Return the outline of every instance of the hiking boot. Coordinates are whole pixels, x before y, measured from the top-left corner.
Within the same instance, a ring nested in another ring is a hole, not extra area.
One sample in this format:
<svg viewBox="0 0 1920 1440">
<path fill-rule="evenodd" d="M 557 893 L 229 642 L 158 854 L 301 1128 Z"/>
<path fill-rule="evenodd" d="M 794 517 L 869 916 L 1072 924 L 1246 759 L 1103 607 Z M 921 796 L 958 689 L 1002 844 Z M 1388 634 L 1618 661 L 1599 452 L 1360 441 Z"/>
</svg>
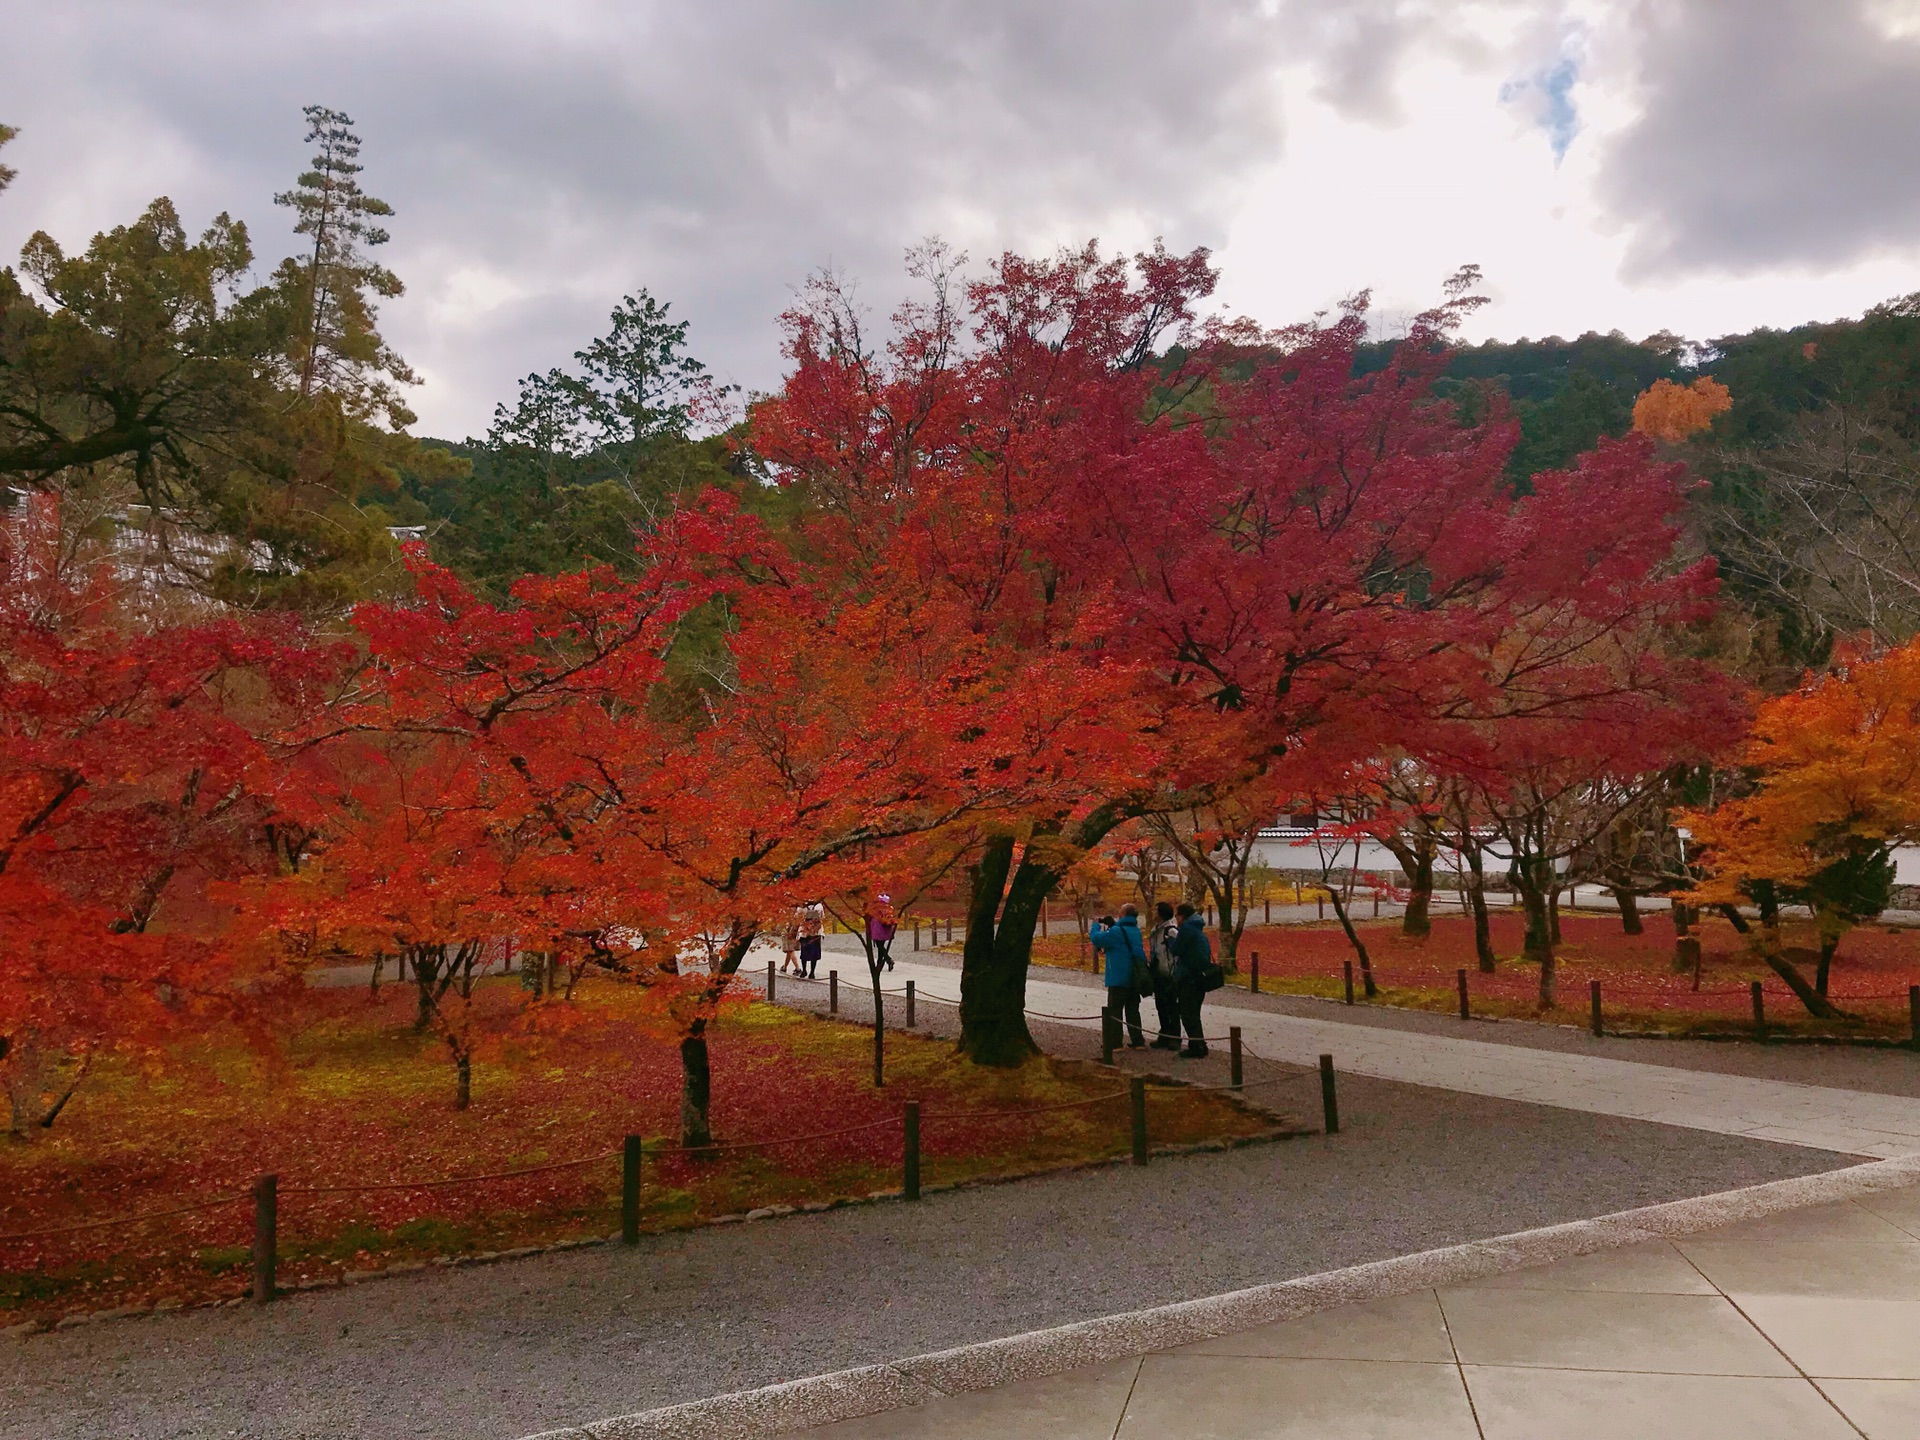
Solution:
<svg viewBox="0 0 1920 1440">
<path fill-rule="evenodd" d="M 1172 1051 L 1177 1051 L 1181 1048 L 1180 1043 L 1177 1039 L 1166 1037 L 1160 1037 L 1151 1042 L 1150 1048 Z"/>
<path fill-rule="evenodd" d="M 1146 1048 L 1146 1042 L 1142 1039 L 1132 1039 L 1127 1042 L 1127 1048 L 1132 1049 Z"/>
<path fill-rule="evenodd" d="M 1186 1059 L 1198 1059 L 1207 1058 L 1210 1052 L 1204 1045 L 1197 1047 L 1190 1045 L 1180 1051 L 1177 1058 Z"/>
</svg>

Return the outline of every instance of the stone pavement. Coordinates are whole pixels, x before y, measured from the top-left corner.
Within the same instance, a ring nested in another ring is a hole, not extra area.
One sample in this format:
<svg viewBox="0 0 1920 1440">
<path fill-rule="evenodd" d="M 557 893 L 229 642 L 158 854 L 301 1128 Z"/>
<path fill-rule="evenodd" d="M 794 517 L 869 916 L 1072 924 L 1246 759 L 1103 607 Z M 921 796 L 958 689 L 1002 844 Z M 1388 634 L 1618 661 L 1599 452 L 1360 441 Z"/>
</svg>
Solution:
<svg viewBox="0 0 1920 1440">
<path fill-rule="evenodd" d="M 1331 1053 L 1341 1071 L 1387 1080 L 1879 1158 L 1920 1153 L 1920 1103 L 1908 1098 L 1634 1062 L 1237 1008 L 1219 991 L 1204 1010 L 1210 1035 L 1237 1023 L 1248 1051 L 1275 1061 L 1312 1066 L 1321 1053 Z M 1028 975 L 1028 1009 L 1060 1016 L 1087 1017 L 1098 1007 L 1100 991 L 1049 979 L 1037 968 Z M 883 980 L 883 989 L 896 990 L 911 978 L 927 1004 L 958 999 L 959 975 L 951 968 L 903 960 Z M 869 995 L 864 966 L 842 970 L 842 990 Z M 835 937 L 834 949 L 858 944 L 849 937 Z M 1069 1021 L 1095 1030 L 1097 1019 Z"/>
<path fill-rule="evenodd" d="M 1412 1293 L 1337 1308 L 1183 1346 L 796 1432 L 807 1440 L 995 1440 L 1016 1435 L 1062 1440 L 1686 1440 L 1906 1440 L 1920 1434 L 1920 1188 L 1906 1188 Z"/>
</svg>

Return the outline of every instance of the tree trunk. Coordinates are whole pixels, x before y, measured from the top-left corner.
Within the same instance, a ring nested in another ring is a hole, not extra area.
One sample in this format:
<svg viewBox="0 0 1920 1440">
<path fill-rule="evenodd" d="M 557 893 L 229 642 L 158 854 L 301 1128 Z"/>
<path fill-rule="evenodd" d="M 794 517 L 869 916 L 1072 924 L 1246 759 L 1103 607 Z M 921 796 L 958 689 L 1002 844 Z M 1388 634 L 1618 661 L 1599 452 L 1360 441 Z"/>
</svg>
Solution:
<svg viewBox="0 0 1920 1440">
<path fill-rule="evenodd" d="M 1552 944 L 1556 946 L 1562 942 L 1562 936 L 1560 920 L 1560 891 L 1556 877 L 1550 881 L 1550 887 L 1548 891 L 1548 931 Z"/>
<path fill-rule="evenodd" d="M 961 982 L 961 1031 L 957 1048 L 976 1063 L 996 1067 L 1016 1067 L 1039 1050 L 1028 1030 L 1024 1012 L 1025 980 L 1040 903 L 1055 881 L 1054 872 L 1023 857 L 1010 888 L 1007 883 L 1015 843 L 1011 835 L 990 839 L 972 872 Z"/>
<path fill-rule="evenodd" d="M 1816 993 L 1824 1000 L 1829 996 L 1829 980 L 1831 963 L 1839 943 L 1839 936 L 1822 936 L 1820 945 L 1815 984 Z"/>
<path fill-rule="evenodd" d="M 1772 880 L 1755 880 L 1751 887 L 1762 926 L 1771 929 L 1778 926 L 1778 896 L 1776 888 Z"/>
<path fill-rule="evenodd" d="M 1434 867 L 1438 841 L 1436 835 L 1423 827 L 1409 840 L 1404 836 L 1396 836 L 1393 840 L 1382 839 L 1381 843 L 1395 858 L 1408 880 L 1409 894 L 1402 920 L 1402 935 L 1408 938 L 1424 938 L 1431 934 L 1431 902 L 1434 885 Z"/>
<path fill-rule="evenodd" d="M 705 1019 L 695 1019 L 679 1045 L 683 1076 L 681 1119 L 681 1145 L 696 1151 L 706 1150 L 713 1142 L 710 1121 L 711 1084 L 710 1059 L 704 1033 Z"/>
<path fill-rule="evenodd" d="M 456 1050 L 456 1094 L 454 1107 L 456 1111 L 463 1111 L 469 1108 L 471 1096 L 471 1055 L 463 1050 Z"/>
<path fill-rule="evenodd" d="M 1365 996 L 1369 999 L 1377 998 L 1378 988 L 1372 971 L 1369 952 L 1350 920 L 1348 909 L 1341 896 L 1338 887 L 1328 886 L 1339 923 L 1355 952 L 1361 968 Z"/>
<path fill-rule="evenodd" d="M 1630 887 L 1620 886 L 1614 888 L 1613 892 L 1620 914 L 1624 933 L 1630 935 L 1639 935 L 1644 933 L 1644 927 L 1638 907 L 1636 894 Z"/>
<path fill-rule="evenodd" d="M 1526 918 L 1526 926 L 1523 952 L 1526 960 L 1540 965 L 1539 1002 L 1540 1009 L 1551 1009 L 1555 1003 L 1555 954 L 1547 892 L 1552 877 L 1544 861 L 1536 857 L 1529 857 L 1514 866 L 1514 879 L 1521 896 Z"/>
<path fill-rule="evenodd" d="M 409 968 L 416 987 L 416 1014 L 412 1030 L 416 1035 L 425 1034 L 430 1028 L 435 1006 L 434 994 L 444 956 L 435 947 L 415 946 L 410 949 L 411 964 Z"/>
<path fill-rule="evenodd" d="M 704 1034 L 708 1018 L 702 1014 L 688 1023 L 680 1043 L 683 1076 L 681 1144 L 697 1151 L 712 1145 L 709 1107 L 711 1091 L 709 1056 Z M 722 950 L 717 971 L 703 997 L 703 1005 L 716 1004 L 730 979 L 737 972 L 759 934 L 757 923 L 745 923 L 735 919 L 733 932 Z"/>
<path fill-rule="evenodd" d="M 1845 1019 L 1849 1017 L 1835 1007 L 1807 981 L 1797 968 L 1782 952 L 1777 928 L 1769 928 L 1757 948 L 1763 961 L 1782 978 L 1809 1012 L 1818 1018 L 1831 1019 Z"/>
<path fill-rule="evenodd" d="M 1670 901 L 1670 914 L 1677 939 L 1687 937 L 1691 928 L 1697 921 L 1697 915 L 1694 908 L 1676 899 Z"/>
<path fill-rule="evenodd" d="M 1739 935 L 1749 935 L 1751 927 L 1745 918 L 1734 904 L 1722 904 L 1717 907 Z"/>
<path fill-rule="evenodd" d="M 1476 954 L 1480 971 L 1490 974 L 1495 972 L 1497 959 L 1491 943 L 1489 914 L 1486 896 L 1483 858 L 1476 844 L 1466 848 L 1465 853 L 1469 868 L 1468 895 L 1472 911 Z"/>
</svg>

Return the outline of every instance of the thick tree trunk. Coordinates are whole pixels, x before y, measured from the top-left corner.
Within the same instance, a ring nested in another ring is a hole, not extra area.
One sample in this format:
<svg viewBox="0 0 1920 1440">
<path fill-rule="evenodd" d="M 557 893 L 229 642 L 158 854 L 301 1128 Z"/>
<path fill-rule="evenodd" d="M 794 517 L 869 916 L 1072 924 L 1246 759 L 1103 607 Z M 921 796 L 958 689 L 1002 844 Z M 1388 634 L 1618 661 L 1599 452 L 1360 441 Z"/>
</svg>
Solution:
<svg viewBox="0 0 1920 1440">
<path fill-rule="evenodd" d="M 1483 859 L 1478 846 L 1468 848 L 1465 852 L 1469 868 L 1468 893 L 1473 920 L 1475 947 L 1480 972 L 1492 974 L 1496 971 L 1497 959 L 1491 943 L 1489 912 L 1486 897 Z"/>
<path fill-rule="evenodd" d="M 961 1031 L 957 1048 L 976 1063 L 996 1067 L 1016 1067 L 1038 1051 L 1024 1015 L 1025 980 L 1041 902 L 1057 878 L 1052 870 L 1023 858 L 1008 886 L 1014 846 L 1011 835 L 990 839 L 972 872 L 961 984 Z"/>
<path fill-rule="evenodd" d="M 1771 880 L 1757 880 L 1752 883 L 1752 890 L 1762 926 L 1771 929 L 1778 926 L 1778 896 L 1776 887 Z"/>
<path fill-rule="evenodd" d="M 1347 907 L 1340 894 L 1338 887 L 1328 886 L 1338 921 L 1356 954 L 1361 969 L 1365 996 L 1370 999 L 1376 998 L 1378 994 L 1377 983 L 1371 968 L 1370 954 L 1351 921 Z"/>
<path fill-rule="evenodd" d="M 1562 936 L 1560 920 L 1560 890 L 1556 879 L 1551 881 L 1548 893 L 1548 931 L 1552 944 L 1556 946 L 1562 942 Z"/>
<path fill-rule="evenodd" d="M 1694 908 L 1676 899 L 1670 902 L 1670 914 L 1677 939 L 1687 937 L 1691 928 L 1697 922 L 1697 913 Z"/>
<path fill-rule="evenodd" d="M 1823 936 L 1820 945 L 1815 984 L 1816 993 L 1824 1000 L 1829 996 L 1829 980 L 1831 963 L 1837 950 L 1839 936 Z"/>
<path fill-rule="evenodd" d="M 1751 927 L 1745 918 L 1734 904 L 1722 904 L 1716 907 L 1729 922 L 1737 933 L 1744 936 L 1750 933 Z"/>
<path fill-rule="evenodd" d="M 458 1111 L 469 1109 L 471 1097 L 471 1055 L 462 1050 L 456 1052 L 455 1060 L 457 1077 L 456 1082 L 456 1094 L 454 1108 Z"/>
<path fill-rule="evenodd" d="M 679 1045 L 683 1076 L 683 1088 L 681 1114 L 681 1145 L 697 1151 L 705 1149 L 713 1144 L 710 1121 L 711 1085 L 710 1058 L 704 1033 L 705 1019 L 693 1021 Z"/>
<path fill-rule="evenodd" d="M 1421 830 L 1412 837 L 1399 836 L 1381 842 L 1395 858 L 1408 880 L 1409 894 L 1402 920 L 1402 935 L 1409 938 L 1424 938 L 1431 933 L 1431 903 L 1434 885 L 1434 869 L 1438 840 L 1431 831 Z"/>
<path fill-rule="evenodd" d="M 1630 887 L 1618 886 L 1612 890 L 1619 910 L 1624 933 L 1630 935 L 1639 935 L 1644 933 L 1644 927 L 1637 903 L 1637 895 Z"/>
</svg>

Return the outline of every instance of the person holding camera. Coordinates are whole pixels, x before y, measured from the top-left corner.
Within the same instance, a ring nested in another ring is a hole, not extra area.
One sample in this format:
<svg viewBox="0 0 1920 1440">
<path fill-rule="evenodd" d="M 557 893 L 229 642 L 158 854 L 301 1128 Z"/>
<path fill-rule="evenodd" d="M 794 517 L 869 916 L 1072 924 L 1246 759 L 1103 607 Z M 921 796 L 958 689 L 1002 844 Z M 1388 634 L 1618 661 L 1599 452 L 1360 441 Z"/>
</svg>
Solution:
<svg viewBox="0 0 1920 1440">
<path fill-rule="evenodd" d="M 1128 1029 L 1128 1048 L 1146 1048 L 1139 1002 L 1147 975 L 1147 955 L 1136 908 L 1129 903 L 1117 920 L 1112 916 L 1104 916 L 1094 922 L 1089 933 L 1090 941 L 1103 958 L 1109 1009 L 1123 1015 Z"/>
</svg>

